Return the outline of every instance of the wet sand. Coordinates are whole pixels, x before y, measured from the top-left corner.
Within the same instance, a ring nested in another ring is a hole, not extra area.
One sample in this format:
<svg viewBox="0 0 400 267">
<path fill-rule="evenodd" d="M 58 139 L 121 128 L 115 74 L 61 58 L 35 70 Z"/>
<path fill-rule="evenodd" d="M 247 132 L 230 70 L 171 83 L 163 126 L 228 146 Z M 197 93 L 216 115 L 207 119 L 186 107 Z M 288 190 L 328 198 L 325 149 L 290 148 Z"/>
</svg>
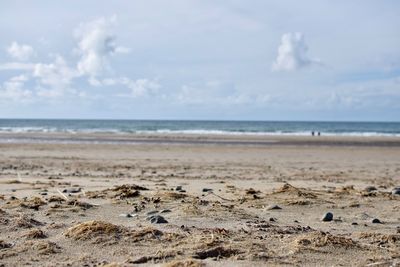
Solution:
<svg viewBox="0 0 400 267">
<path fill-rule="evenodd" d="M 291 137 L 163 135 L 134 135 L 0 134 L 0 153 L 0 265 L 9 266 L 27 265 L 48 266 L 132 266 L 136 265 L 185 266 L 279 266 L 283 265 L 308 266 L 386 266 L 400 264 L 400 195 L 392 194 L 392 190 L 400 184 L 400 138 L 364 137 Z M 321 219 L 326 212 L 333 212 L 333 220 L 325 223 Z M 160 215 L 169 223 L 151 223 L 158 220 Z M 379 219 L 381 223 L 372 223 L 373 219 Z"/>
</svg>

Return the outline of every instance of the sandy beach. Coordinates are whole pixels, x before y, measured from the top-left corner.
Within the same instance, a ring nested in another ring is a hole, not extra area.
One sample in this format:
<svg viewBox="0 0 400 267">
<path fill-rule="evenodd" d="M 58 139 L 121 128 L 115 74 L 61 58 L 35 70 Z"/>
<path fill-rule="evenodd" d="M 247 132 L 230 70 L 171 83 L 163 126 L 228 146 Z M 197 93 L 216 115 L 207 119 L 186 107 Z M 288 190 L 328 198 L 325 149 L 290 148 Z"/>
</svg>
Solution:
<svg viewBox="0 0 400 267">
<path fill-rule="evenodd" d="M 0 266 L 32 265 L 49 266 L 264 266 L 393 266 L 400 263 L 400 190 L 395 190 L 400 184 L 400 137 L 313 137 L 178 135 L 36 134 L 0 134 Z"/>
</svg>

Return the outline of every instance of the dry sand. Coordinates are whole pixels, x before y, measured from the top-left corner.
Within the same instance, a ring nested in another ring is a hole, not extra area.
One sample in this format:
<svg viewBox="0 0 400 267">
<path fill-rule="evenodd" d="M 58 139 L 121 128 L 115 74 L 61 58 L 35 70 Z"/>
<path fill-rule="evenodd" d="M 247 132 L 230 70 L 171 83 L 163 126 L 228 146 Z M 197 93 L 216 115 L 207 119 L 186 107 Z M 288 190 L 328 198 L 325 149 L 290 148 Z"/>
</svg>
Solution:
<svg viewBox="0 0 400 267">
<path fill-rule="evenodd" d="M 0 143 L 0 266 L 104 266 L 158 265 L 165 266 L 268 266 L 281 265 L 312 266 L 394 266 L 400 263 L 400 195 L 391 194 L 393 188 L 400 185 L 400 138 L 325 138 L 293 137 L 140 136 L 52 135 L 54 144 L 28 143 L 27 136 L 20 135 L 11 143 Z M 169 222 L 164 224 L 151 223 L 147 218 L 152 211 L 158 211 Z M 320 219 L 328 211 L 333 213 L 333 220 L 325 223 Z M 35 135 L 35 142 L 49 139 L 49 135 Z M 80 193 L 61 192 L 71 188 L 81 188 Z M 376 217 L 383 223 L 371 223 Z M 273 205 L 277 205 L 282 209 L 269 209 Z M 185 192 L 176 191 L 179 185 Z M 202 189 L 213 189 L 209 193 Z"/>
</svg>

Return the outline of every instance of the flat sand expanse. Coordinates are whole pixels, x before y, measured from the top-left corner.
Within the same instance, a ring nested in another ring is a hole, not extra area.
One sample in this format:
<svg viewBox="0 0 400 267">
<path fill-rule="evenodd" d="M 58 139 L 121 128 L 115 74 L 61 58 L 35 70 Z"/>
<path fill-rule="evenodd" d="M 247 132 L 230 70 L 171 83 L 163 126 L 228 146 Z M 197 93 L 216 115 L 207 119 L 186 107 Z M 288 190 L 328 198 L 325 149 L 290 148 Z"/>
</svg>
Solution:
<svg viewBox="0 0 400 267">
<path fill-rule="evenodd" d="M 395 266 L 400 263 L 400 195 L 391 193 L 400 183 L 400 138 L 290 137 L 135 135 L 0 134 L 0 266 L 135 266 L 266 266 Z M 334 214 L 332 221 L 321 221 L 326 212 Z M 377 218 L 381 223 L 372 223 Z"/>
</svg>

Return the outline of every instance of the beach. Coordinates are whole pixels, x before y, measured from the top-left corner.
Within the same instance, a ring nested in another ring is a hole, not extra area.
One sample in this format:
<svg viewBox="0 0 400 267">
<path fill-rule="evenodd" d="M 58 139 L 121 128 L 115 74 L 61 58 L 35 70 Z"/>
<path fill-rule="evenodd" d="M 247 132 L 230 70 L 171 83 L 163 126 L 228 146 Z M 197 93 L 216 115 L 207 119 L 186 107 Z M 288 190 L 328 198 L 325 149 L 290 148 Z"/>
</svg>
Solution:
<svg viewBox="0 0 400 267">
<path fill-rule="evenodd" d="M 395 188 L 400 186 L 400 137 L 296 136 L 163 134 L 0 133 L 0 266 L 30 265 L 51 266 L 204 266 L 395 266 L 400 263 L 400 193 Z"/>
</svg>

